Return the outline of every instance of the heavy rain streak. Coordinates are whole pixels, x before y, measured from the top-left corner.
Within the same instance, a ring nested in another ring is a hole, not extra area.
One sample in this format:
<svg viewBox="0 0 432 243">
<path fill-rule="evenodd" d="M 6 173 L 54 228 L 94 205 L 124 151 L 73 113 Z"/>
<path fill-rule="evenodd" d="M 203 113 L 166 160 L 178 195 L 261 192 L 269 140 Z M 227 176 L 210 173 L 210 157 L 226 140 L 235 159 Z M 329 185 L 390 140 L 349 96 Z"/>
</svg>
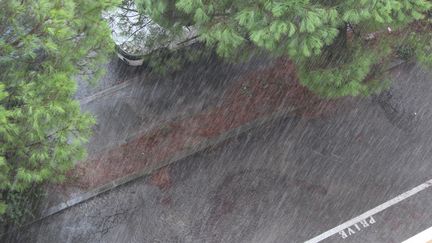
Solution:
<svg viewBox="0 0 432 243">
<path fill-rule="evenodd" d="M 432 16 L 432 2 L 428 0 L 325 0 L 321 1 L 267 0 L 254 1 L 238 0 L 121 0 L 90 1 L 78 0 L 32 1 L 0 0 L 0 167 L 0 241 L 11 243 L 103 242 L 112 243 L 231 242 L 235 243 L 356 242 L 432 242 Z"/>
</svg>

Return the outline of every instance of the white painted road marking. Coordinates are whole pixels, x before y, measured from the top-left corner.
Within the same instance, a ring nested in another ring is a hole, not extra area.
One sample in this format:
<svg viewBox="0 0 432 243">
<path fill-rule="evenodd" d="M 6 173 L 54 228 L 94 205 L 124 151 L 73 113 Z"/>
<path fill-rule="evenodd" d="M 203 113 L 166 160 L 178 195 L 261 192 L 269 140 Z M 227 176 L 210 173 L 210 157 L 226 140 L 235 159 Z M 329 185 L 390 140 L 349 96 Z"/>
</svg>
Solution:
<svg viewBox="0 0 432 243">
<path fill-rule="evenodd" d="M 313 238 L 306 241 L 305 243 L 314 243 L 319 242 L 347 228 L 380 212 L 406 199 L 431 186 L 432 186 L 432 179 L 408 191 L 403 193 L 392 199 L 366 212 L 352 219 L 347 221 L 342 224 L 323 233 Z"/>
<path fill-rule="evenodd" d="M 343 231 L 338 232 L 342 239 L 345 239 L 351 236 L 356 234 L 356 233 L 361 231 L 363 229 L 367 228 L 376 223 L 375 219 L 371 216 L 369 219 L 365 219 L 360 221 L 359 223 L 355 223 L 355 224 L 347 228 L 342 230 Z"/>
<path fill-rule="evenodd" d="M 402 242 L 403 243 L 428 243 L 432 242 L 432 227 L 429 228 L 414 236 Z"/>
</svg>

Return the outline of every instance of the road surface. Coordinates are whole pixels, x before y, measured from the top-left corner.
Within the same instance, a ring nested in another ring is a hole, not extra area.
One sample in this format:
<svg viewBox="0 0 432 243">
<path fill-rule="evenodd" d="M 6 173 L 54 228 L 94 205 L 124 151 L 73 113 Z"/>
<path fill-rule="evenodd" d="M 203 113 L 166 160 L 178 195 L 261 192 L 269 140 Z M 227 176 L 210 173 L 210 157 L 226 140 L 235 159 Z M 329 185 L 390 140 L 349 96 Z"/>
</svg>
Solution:
<svg viewBox="0 0 432 243">
<path fill-rule="evenodd" d="M 162 170 L 159 175 L 141 178 L 48 218 L 30 225 L 6 237 L 4 242 L 246 242 L 359 242 L 401 242 L 432 226 L 432 187 L 429 187 L 432 174 L 432 76 L 413 65 L 404 65 L 393 72 L 395 84 L 389 93 L 378 97 L 358 99 L 343 105 L 327 117 L 309 120 L 293 117 L 288 117 L 271 123 L 177 162 Z"/>
</svg>

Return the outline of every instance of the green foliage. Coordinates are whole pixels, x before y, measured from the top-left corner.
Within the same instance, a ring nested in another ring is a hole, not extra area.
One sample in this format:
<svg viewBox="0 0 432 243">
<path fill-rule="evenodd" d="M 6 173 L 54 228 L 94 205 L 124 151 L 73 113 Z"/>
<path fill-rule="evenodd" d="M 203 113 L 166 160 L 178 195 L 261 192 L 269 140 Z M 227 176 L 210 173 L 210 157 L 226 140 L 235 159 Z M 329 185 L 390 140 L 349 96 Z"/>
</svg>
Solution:
<svg viewBox="0 0 432 243">
<path fill-rule="evenodd" d="M 401 41 L 399 52 L 402 52 L 399 54 L 405 54 L 410 57 L 414 57 L 422 64 L 428 67 L 428 68 L 432 68 L 432 19 L 427 22 L 423 22 L 417 23 L 414 27 Z"/>
<path fill-rule="evenodd" d="M 389 83 L 382 80 L 376 80 L 377 75 L 383 74 L 384 70 L 376 63 L 383 63 L 392 50 L 381 47 L 379 53 L 372 48 L 365 48 L 361 45 L 351 46 L 348 53 L 341 53 L 341 57 L 336 58 L 317 59 L 316 57 L 305 60 L 299 67 L 300 82 L 318 95 L 330 98 L 345 96 L 369 95 L 383 89 Z"/>
<path fill-rule="evenodd" d="M 16 225 L 22 225 L 36 217 L 35 213 L 37 212 L 37 209 L 41 200 L 44 196 L 44 192 L 40 186 L 35 185 L 22 191 L 11 191 L 6 194 L 4 199 L 7 203 L 7 207 L 5 203 L 2 212 L 7 218 L 6 222 L 10 223 L 12 222 Z"/>
<path fill-rule="evenodd" d="M 389 26 L 393 31 L 406 30 L 413 21 L 424 20 L 426 14 L 432 7 L 432 3 L 427 0 L 311 0 L 247 0 L 243 1 L 227 0 L 210 0 L 206 1 L 198 0 L 136 0 L 140 10 L 166 27 L 192 24 L 197 28 L 200 35 L 200 40 L 206 43 L 208 47 L 215 48 L 218 54 L 223 57 L 230 58 L 240 55 L 247 49 L 247 45 L 251 44 L 276 56 L 287 55 L 301 66 L 308 59 L 323 57 L 322 50 L 335 42 L 338 37 L 345 36 L 348 24 L 353 25 L 355 41 L 360 44 L 367 45 L 358 41 L 370 33 L 386 31 Z M 343 79 L 353 79 L 340 81 L 345 84 L 347 89 L 341 89 L 341 86 L 333 86 L 333 82 L 321 79 L 322 89 L 328 89 L 331 97 L 361 94 L 365 89 L 365 85 L 373 86 L 369 82 L 361 84 L 365 73 L 369 73 L 370 69 L 377 60 L 362 53 L 348 51 L 349 46 L 345 46 L 345 52 L 358 55 L 362 70 L 358 71 L 352 70 L 357 68 L 354 63 L 345 65 L 345 70 L 351 74 L 339 76 Z M 425 54 L 428 49 L 422 42 L 416 49 L 418 59 L 428 59 Z M 303 81 L 305 85 L 313 85 L 312 89 L 316 90 L 316 82 Z M 387 43 L 387 47 L 394 47 L 392 42 L 383 37 Z M 347 91 L 349 83 L 350 90 L 357 91 Z M 367 50 L 365 47 L 358 50 Z M 300 75 L 304 78 L 310 76 Z M 319 92 L 325 94 L 328 92 Z"/>
<path fill-rule="evenodd" d="M 206 60 L 210 58 L 213 53 L 209 51 L 200 44 L 194 44 L 196 45 L 189 46 L 172 51 L 167 49 L 160 49 L 146 56 L 144 61 L 149 69 L 149 70 L 158 74 L 163 75 L 173 74 L 182 68 L 199 60 Z"/>
<path fill-rule="evenodd" d="M 405 44 L 407 45 L 400 45 L 396 47 L 396 53 L 398 57 L 404 60 L 408 60 L 414 57 L 415 55 L 415 50 L 413 46 L 409 44 Z"/>
<path fill-rule="evenodd" d="M 22 198 L 26 192 L 35 186 L 43 183 L 62 180 L 66 171 L 72 167 L 74 163 L 85 156 L 83 145 L 88 139 L 94 119 L 88 114 L 82 113 L 78 102 L 73 99 L 76 88 L 75 76 L 80 74 L 90 78 L 99 78 L 101 64 L 106 58 L 107 51 L 112 49 L 109 27 L 101 18 L 101 11 L 118 3 L 114 0 L 101 0 L 97 1 L 75 0 L 1 0 L 0 5 L 0 71 L 0 150 L 0 215 L 3 214 L 3 220 L 16 221 L 19 215 L 18 198 Z"/>
</svg>

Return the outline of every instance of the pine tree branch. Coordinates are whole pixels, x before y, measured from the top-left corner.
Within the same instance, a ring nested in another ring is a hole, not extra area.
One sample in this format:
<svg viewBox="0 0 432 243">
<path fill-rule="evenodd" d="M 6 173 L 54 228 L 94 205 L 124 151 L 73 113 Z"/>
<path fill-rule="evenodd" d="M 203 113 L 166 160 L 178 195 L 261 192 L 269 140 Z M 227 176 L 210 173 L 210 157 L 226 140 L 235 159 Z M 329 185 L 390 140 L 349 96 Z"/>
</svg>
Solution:
<svg viewBox="0 0 432 243">
<path fill-rule="evenodd" d="M 21 42 L 22 41 L 24 37 L 35 34 L 38 32 L 45 22 L 49 20 L 49 17 L 46 17 L 44 20 L 38 23 L 26 34 L 18 38 L 10 44 L 13 47 L 18 47 Z M 7 43 L 9 40 L 6 41 L 6 42 Z"/>
<path fill-rule="evenodd" d="M 119 7 L 119 8 L 125 10 L 133 12 L 139 13 L 138 10 L 129 8 L 128 7 L 120 6 Z"/>
<path fill-rule="evenodd" d="M 70 126 L 67 126 L 63 128 L 54 132 L 51 134 L 50 134 L 43 138 L 43 140 L 29 144 L 24 146 L 25 147 L 31 147 L 36 146 L 41 144 L 45 141 L 49 140 L 53 137 L 60 132 L 62 132 L 70 128 Z"/>
<path fill-rule="evenodd" d="M 42 144 L 45 141 L 52 139 L 52 137 L 53 137 L 60 132 L 62 132 L 70 128 L 70 126 L 67 126 L 63 128 L 44 137 L 43 140 L 38 141 L 30 144 L 24 145 L 25 148 L 32 147 Z M 9 154 L 14 152 L 14 150 L 7 150 L 1 155 L 0 156 L 7 156 Z"/>
</svg>

